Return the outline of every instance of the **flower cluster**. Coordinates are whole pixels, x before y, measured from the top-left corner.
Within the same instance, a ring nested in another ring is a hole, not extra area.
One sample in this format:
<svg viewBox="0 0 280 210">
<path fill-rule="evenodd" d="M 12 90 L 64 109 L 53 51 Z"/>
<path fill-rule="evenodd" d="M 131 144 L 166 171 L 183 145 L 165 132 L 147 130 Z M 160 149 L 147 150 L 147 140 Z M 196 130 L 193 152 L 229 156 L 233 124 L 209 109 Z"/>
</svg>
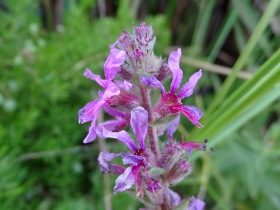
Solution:
<svg viewBox="0 0 280 210">
<path fill-rule="evenodd" d="M 128 151 L 114 154 L 103 150 L 99 155 L 98 159 L 102 173 L 118 174 L 114 189 L 115 193 L 126 191 L 145 204 L 146 209 L 174 209 L 179 206 L 185 205 L 185 209 L 194 210 L 203 210 L 205 203 L 194 197 L 182 201 L 179 195 L 170 189 L 170 186 L 175 185 L 191 173 L 194 164 L 189 162 L 188 157 L 193 149 L 206 151 L 206 141 L 202 143 L 177 141 L 172 136 L 177 129 L 181 114 L 188 118 L 191 123 L 199 128 L 204 127 L 199 121 L 203 114 L 196 106 L 182 105 L 181 100 L 192 95 L 196 84 L 202 75 L 201 70 L 193 74 L 185 84 L 179 89 L 184 72 L 180 69 L 179 62 L 181 55 L 181 49 L 171 52 L 167 62 L 153 54 L 153 49 L 155 38 L 152 28 L 144 23 L 133 27 L 133 34 L 124 31 L 115 43 L 110 46 L 110 53 L 104 65 L 104 79 L 86 69 L 84 76 L 93 80 L 103 88 L 98 92 L 99 98 L 88 103 L 78 112 L 79 123 L 91 122 L 84 144 L 94 141 L 96 137 L 117 139 L 128 147 Z M 102 109 L 113 118 L 97 125 L 98 112 Z M 165 88 L 163 83 L 172 77 L 169 92 Z M 122 159 L 123 165 L 118 165 L 111 162 L 118 156 Z M 133 130 L 133 136 L 124 130 L 127 126 Z M 159 137 L 165 135 L 166 142 L 160 142 Z"/>
</svg>

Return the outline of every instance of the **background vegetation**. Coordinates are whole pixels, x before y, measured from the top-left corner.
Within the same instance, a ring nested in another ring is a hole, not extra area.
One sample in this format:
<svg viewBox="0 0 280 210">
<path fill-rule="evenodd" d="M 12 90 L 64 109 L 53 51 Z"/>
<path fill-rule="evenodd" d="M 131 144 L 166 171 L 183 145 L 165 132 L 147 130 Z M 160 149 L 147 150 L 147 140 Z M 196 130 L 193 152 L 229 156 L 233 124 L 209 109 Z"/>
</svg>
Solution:
<svg viewBox="0 0 280 210">
<path fill-rule="evenodd" d="M 81 144 L 89 125 L 78 125 L 76 111 L 96 95 L 97 87 L 93 82 L 83 77 L 83 71 L 87 67 L 98 74 L 102 73 L 104 62 L 109 52 L 109 44 L 113 43 L 123 30 L 131 31 L 132 24 L 144 21 L 152 23 L 157 39 L 155 50 L 156 54 L 166 56 L 172 47 L 179 46 L 183 48 L 182 67 L 185 72 L 186 78 L 199 68 L 203 68 L 204 75 L 198 86 L 194 99 L 186 99 L 185 103 L 199 106 L 205 113 L 203 119 L 204 129 L 195 129 L 185 120 L 181 121 L 177 137 L 183 134 L 185 139 L 201 141 L 208 137 L 213 153 L 193 152 L 193 160 L 196 164 L 193 174 L 179 185 L 174 187 L 183 197 L 194 195 L 204 199 L 207 204 L 206 209 L 236 209 L 240 210 L 255 209 L 280 209 L 280 118 L 280 86 L 280 23 L 279 0 L 231 0 L 141 1 L 120 0 L 116 1 L 88 0 L 43 0 L 39 1 L 27 0 L 0 0 L 0 205 L 0 209 L 6 210 L 15 209 L 95 210 L 109 208 L 111 203 L 112 209 L 136 209 L 142 206 L 123 192 L 113 196 L 111 190 L 114 184 L 115 176 L 105 177 L 101 174 L 97 161 L 99 150 L 98 141 L 87 145 Z M 107 148 L 116 147 L 115 141 L 106 141 Z M 104 193 L 107 200 L 104 205 Z"/>
</svg>

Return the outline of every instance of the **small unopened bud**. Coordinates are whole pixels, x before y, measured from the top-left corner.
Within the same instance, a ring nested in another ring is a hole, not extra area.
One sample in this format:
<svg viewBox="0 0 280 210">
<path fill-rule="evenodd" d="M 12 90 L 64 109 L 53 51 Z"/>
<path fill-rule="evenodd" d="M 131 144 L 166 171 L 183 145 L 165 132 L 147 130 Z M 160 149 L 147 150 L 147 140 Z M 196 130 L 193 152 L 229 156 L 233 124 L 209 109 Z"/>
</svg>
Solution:
<svg viewBox="0 0 280 210">
<path fill-rule="evenodd" d="M 135 26 L 133 27 L 134 31 L 135 37 L 139 47 L 145 53 L 150 54 L 153 50 L 154 45 L 155 41 L 155 36 L 151 25 L 147 27 L 145 23 L 141 23 L 139 27 Z"/>
<path fill-rule="evenodd" d="M 165 143 L 162 152 L 161 159 L 160 163 L 161 167 L 167 169 L 165 170 L 169 170 L 174 167 L 175 164 L 181 159 L 185 152 L 183 148 L 178 144 L 175 142 L 170 142 L 172 141 Z"/>
<path fill-rule="evenodd" d="M 157 73 L 156 78 L 161 82 L 162 82 L 166 80 L 172 76 L 172 73 L 170 69 L 166 63 L 163 63 L 160 69 L 158 75 Z"/>
<path fill-rule="evenodd" d="M 118 45 L 120 49 L 124 50 L 129 58 L 133 58 L 134 56 L 134 51 L 137 47 L 137 44 L 133 38 L 131 34 L 125 31 L 119 36 L 118 43 Z"/>
<path fill-rule="evenodd" d="M 131 93 L 129 93 L 125 91 L 120 91 L 122 92 L 118 95 L 112 97 L 105 101 L 107 102 L 109 106 L 120 109 L 121 110 L 127 111 L 127 110 L 131 111 L 132 109 L 137 107 L 140 105 L 139 98 L 135 95 Z"/>
<path fill-rule="evenodd" d="M 193 165 L 186 160 L 181 160 L 175 165 L 174 166 L 167 174 L 167 179 L 169 183 L 169 184 L 173 185 L 178 183 L 179 182 L 191 173 L 193 166 Z"/>
</svg>

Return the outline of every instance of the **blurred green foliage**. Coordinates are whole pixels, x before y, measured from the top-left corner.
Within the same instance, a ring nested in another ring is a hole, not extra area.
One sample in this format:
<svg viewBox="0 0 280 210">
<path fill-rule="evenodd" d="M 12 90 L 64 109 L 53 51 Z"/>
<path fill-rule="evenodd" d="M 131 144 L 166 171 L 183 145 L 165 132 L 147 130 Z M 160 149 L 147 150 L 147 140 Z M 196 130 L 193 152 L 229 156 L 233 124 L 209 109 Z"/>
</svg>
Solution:
<svg viewBox="0 0 280 210">
<path fill-rule="evenodd" d="M 83 77 L 83 71 L 87 67 L 97 74 L 102 74 L 103 64 L 109 52 L 109 44 L 113 43 L 124 29 L 130 30 L 133 22 L 132 18 L 123 12 L 115 18 L 105 18 L 91 22 L 83 9 L 90 1 L 84 1 L 65 12 L 64 17 L 64 24 L 60 33 L 53 32 L 47 33 L 40 29 L 40 19 L 36 13 L 39 8 L 36 2 L 29 0 L 20 2 L 14 1 L 9 2 L 11 13 L 1 13 L 0 21 L 1 35 L 0 33 L 1 52 L 0 119 L 1 117 L 0 134 L 1 143 L 0 152 L 0 197 L 1 209 L 31 209 L 103 209 L 103 186 L 102 177 L 97 162 L 98 148 L 94 143 L 92 146 L 82 145 L 83 138 L 86 134 L 88 125 L 80 126 L 77 121 L 77 110 L 92 98 L 89 88 L 93 88 L 93 93 L 96 94 L 97 85 Z M 164 25 L 165 21 L 164 17 L 157 16 L 146 20 L 153 23 L 155 31 L 161 31 L 158 41 L 158 49 L 166 49 L 170 34 Z M 136 206 L 125 196 L 120 194 L 113 199 L 113 203 L 119 205 Z"/>
<path fill-rule="evenodd" d="M 109 45 L 115 41 L 123 29 L 130 31 L 132 24 L 137 22 L 128 1 L 118 1 L 117 16 L 89 19 L 88 10 L 97 2 L 88 0 L 74 1 L 66 1 L 63 12 L 63 26 L 59 26 L 59 32 L 41 30 L 40 11 L 37 2 L 30 0 L 18 1 L 6 1 L 10 9 L 8 13 L 0 12 L 0 159 L 0 209 L 62 209 L 76 209 L 81 210 L 104 209 L 103 195 L 104 191 L 101 173 L 97 161 L 99 150 L 96 142 L 83 146 L 82 141 L 87 131 L 88 125 L 78 125 L 76 114 L 77 110 L 96 95 L 98 86 L 82 76 L 86 66 L 98 74 L 102 74 L 103 64 L 109 52 Z M 204 131 L 220 143 L 214 147 L 215 152 L 206 154 L 196 161 L 196 166 L 192 175 L 174 188 L 184 197 L 199 194 L 205 198 L 207 209 L 280 209 L 280 193 L 279 172 L 280 140 L 279 100 L 273 103 L 274 99 L 265 105 L 265 97 L 268 92 L 254 98 L 261 107 L 258 111 L 246 118 L 248 110 L 240 113 L 240 118 L 226 121 L 227 127 Z M 217 7 L 217 1 L 204 1 L 200 4 L 193 3 L 188 7 L 189 13 L 184 17 L 173 42 L 183 44 L 188 47 L 188 56 L 210 62 L 214 62 L 222 51 L 227 38 L 231 32 L 240 55 L 248 41 L 248 33 L 252 33 L 257 25 L 262 14 L 247 1 L 233 1 L 224 21 L 210 43 L 208 33 L 212 13 Z M 253 72 L 279 48 L 279 37 L 269 29 L 259 37 L 254 53 L 249 54 L 243 66 Z M 155 15 L 146 17 L 145 22 L 153 24 L 157 40 L 155 50 L 158 55 L 164 53 L 171 40 L 168 24 L 172 23 L 172 18 L 175 14 L 177 1 L 169 1 L 166 15 Z M 187 103 L 192 104 L 197 103 L 201 108 L 208 107 L 215 96 L 219 94 L 223 78 L 215 74 L 206 73 L 200 84 L 202 90 L 211 88 L 215 90 L 202 97 L 198 94 L 193 99 L 188 99 Z M 113 209 L 135 209 L 142 206 L 130 198 L 124 192 L 112 197 Z M 237 79 L 231 87 L 230 93 L 226 93 L 224 99 L 246 82 Z M 209 117 L 215 120 L 206 123 L 211 126 L 227 109 L 219 113 L 219 107 Z M 187 120 L 182 120 L 180 131 L 187 137 L 189 135 L 184 128 L 191 128 Z M 192 135 L 200 140 L 204 135 L 202 130 L 200 137 L 196 130 Z M 110 187 L 113 188 L 115 176 L 110 176 Z M 114 141 L 108 141 L 108 147 L 116 146 Z M 223 131 L 222 137 L 214 136 Z M 155 7 L 155 3 L 150 3 L 151 8 Z M 190 67 L 182 65 L 183 70 Z M 251 101 L 250 105 L 258 106 Z M 242 117 L 243 123 L 238 125 Z M 185 74 L 191 75 L 192 70 Z M 269 72 L 268 68 L 263 72 Z"/>
</svg>

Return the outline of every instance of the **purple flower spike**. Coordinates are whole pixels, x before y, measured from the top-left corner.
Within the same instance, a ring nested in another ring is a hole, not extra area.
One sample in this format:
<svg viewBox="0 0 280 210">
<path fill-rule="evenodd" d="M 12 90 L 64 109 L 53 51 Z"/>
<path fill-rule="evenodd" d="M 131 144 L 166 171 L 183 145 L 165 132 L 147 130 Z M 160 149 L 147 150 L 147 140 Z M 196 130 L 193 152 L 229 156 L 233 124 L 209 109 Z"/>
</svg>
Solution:
<svg viewBox="0 0 280 210">
<path fill-rule="evenodd" d="M 84 71 L 84 76 L 96 82 L 101 88 L 96 90 L 97 96 L 94 100 L 87 103 L 83 108 L 78 111 L 79 124 L 91 122 L 84 144 L 93 141 L 98 137 L 101 141 L 107 138 L 116 139 L 127 147 L 124 151 L 112 153 L 105 151 L 100 152 L 98 159 L 101 172 L 118 175 L 114 188 L 114 194 L 126 191 L 145 205 L 145 209 L 176 209 L 203 210 L 205 205 L 203 201 L 194 197 L 181 201 L 180 195 L 171 190 L 171 186 L 178 183 L 191 174 L 194 165 L 190 162 L 190 155 L 193 150 L 214 151 L 206 146 L 207 140 L 203 142 L 184 141 L 183 136 L 179 142 L 173 136 L 178 128 L 181 113 L 194 125 L 198 127 L 203 127 L 199 121 L 203 114 L 197 107 L 183 104 L 183 99 L 194 94 L 195 87 L 202 75 L 202 70 L 195 72 L 185 84 L 181 84 L 183 77 L 183 72 L 179 65 L 182 53 L 180 48 L 171 52 L 167 60 L 155 55 L 153 49 L 156 39 L 151 25 L 142 24 L 133 27 L 133 33 L 124 31 L 115 43 L 111 44 L 109 54 L 104 64 L 104 77 L 96 74 L 88 69 Z M 104 117 L 105 121 L 96 123 L 101 109 L 109 116 Z M 171 84 L 167 90 L 165 82 L 172 77 Z"/>
<path fill-rule="evenodd" d="M 189 207 L 188 205 L 188 210 L 203 210 L 205 206 L 205 205 L 204 201 L 203 201 L 199 199 L 194 198 L 196 197 L 191 197 L 190 200 Z"/>
<path fill-rule="evenodd" d="M 138 141 L 140 147 L 145 150 L 146 149 L 144 141 L 146 136 L 148 125 L 148 113 L 144 108 L 139 106 L 139 107 L 134 108 L 131 113 L 131 116 L 130 123 L 136 138 Z"/>
<path fill-rule="evenodd" d="M 117 42 L 116 42 L 110 45 L 110 53 L 104 65 L 104 71 L 105 75 L 108 80 L 113 80 L 116 75 L 119 68 L 124 62 L 126 57 L 125 54 L 126 54 L 125 51 L 116 49 L 115 46 Z"/>
<path fill-rule="evenodd" d="M 182 78 L 183 74 L 182 70 L 181 70 L 179 65 L 181 54 L 181 50 L 180 48 L 176 51 L 171 52 L 171 53 L 168 60 L 168 65 L 171 71 L 172 71 L 173 77 L 171 84 L 170 91 L 171 94 L 175 93 L 178 89 L 180 85 Z"/>
<path fill-rule="evenodd" d="M 185 83 L 181 89 L 178 94 L 178 97 L 182 99 L 183 98 L 191 96 L 198 80 L 199 80 L 202 75 L 202 70 L 200 70 L 192 75 L 187 83 Z"/>
</svg>

